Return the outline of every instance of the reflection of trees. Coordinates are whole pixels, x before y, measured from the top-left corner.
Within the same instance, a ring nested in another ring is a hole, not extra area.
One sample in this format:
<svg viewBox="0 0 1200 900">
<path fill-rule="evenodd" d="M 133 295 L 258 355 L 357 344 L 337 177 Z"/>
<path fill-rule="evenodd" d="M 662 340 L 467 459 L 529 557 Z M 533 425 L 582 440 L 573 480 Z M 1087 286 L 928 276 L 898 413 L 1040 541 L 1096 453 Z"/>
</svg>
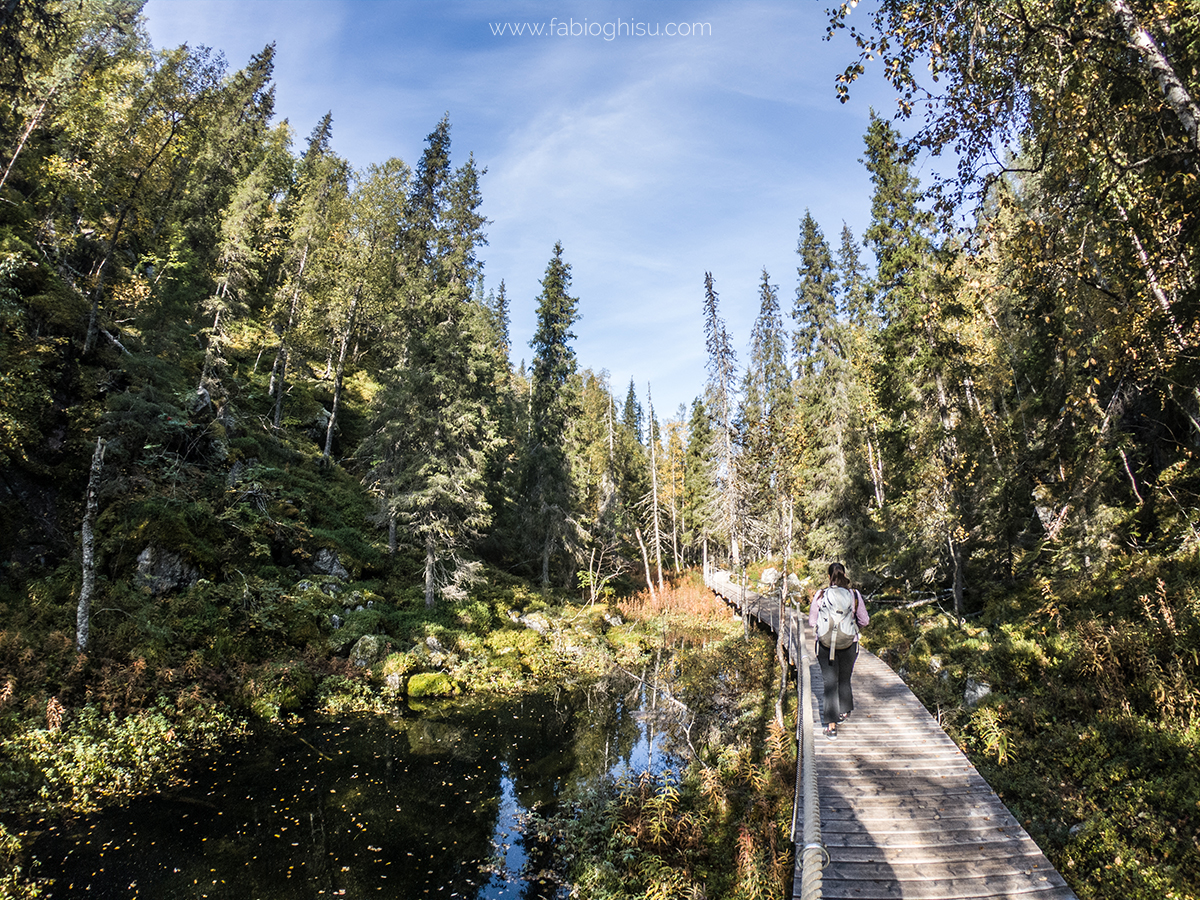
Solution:
<svg viewBox="0 0 1200 900">
<path fill-rule="evenodd" d="M 584 788 L 607 773 L 615 763 L 629 758 L 640 735 L 640 729 L 635 715 L 637 707 L 636 701 L 630 702 L 629 691 L 637 685 L 630 679 L 619 675 L 601 679 L 583 691 L 578 699 L 573 739 L 575 756 L 578 762 L 572 781 L 566 793 L 570 797 L 578 796 Z"/>
<path fill-rule="evenodd" d="M 116 851 L 110 846 L 102 863 L 76 854 L 70 863 L 90 874 L 103 866 L 112 876 L 111 893 L 137 879 L 140 891 L 157 896 L 188 895 L 194 884 L 217 879 L 226 895 L 313 899 L 345 890 L 347 897 L 385 894 L 402 897 L 421 897 L 425 888 L 474 898 L 488 881 L 494 836 L 501 821 L 501 787 L 506 767 L 517 801 L 525 810 L 552 813 L 560 802 L 573 800 L 621 761 L 630 762 L 643 731 L 638 716 L 648 696 L 639 679 L 616 675 L 584 687 L 558 689 L 522 698 L 465 698 L 410 718 L 361 717 L 305 726 L 295 733 L 263 734 L 194 777 L 194 787 L 178 797 L 141 801 L 136 836 L 122 815 L 100 822 L 96 833 L 128 847 L 126 861 L 111 862 Z M 528 874 L 544 867 L 551 848 L 525 845 Z M 533 881 L 521 887 L 523 896 L 551 896 L 554 886 Z"/>
</svg>

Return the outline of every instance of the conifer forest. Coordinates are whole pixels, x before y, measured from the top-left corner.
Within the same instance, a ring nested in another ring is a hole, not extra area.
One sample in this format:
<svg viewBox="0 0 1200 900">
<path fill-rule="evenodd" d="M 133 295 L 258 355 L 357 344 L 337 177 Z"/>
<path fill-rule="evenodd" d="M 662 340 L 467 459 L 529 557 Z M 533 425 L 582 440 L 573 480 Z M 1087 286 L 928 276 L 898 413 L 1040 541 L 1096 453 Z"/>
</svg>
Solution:
<svg viewBox="0 0 1200 900">
<path fill-rule="evenodd" d="M 763 272 L 757 286 L 725 284 L 718 270 L 691 274 L 708 366 L 689 409 L 664 416 L 645 380 L 613 385 L 602 361 L 576 358 L 581 322 L 568 247 L 549 234 L 531 343 L 514 348 L 504 272 L 483 272 L 485 167 L 452 139 L 452 113 L 431 123 L 419 158 L 353 167 L 335 152 L 337 109 L 313 124 L 282 121 L 274 114 L 273 44 L 236 68 L 205 47 L 152 48 L 137 0 L 10 0 L 0 11 L 0 897 L 62 896 L 34 844 L 49 825 L 159 791 L 188 761 L 233 745 L 245 730 L 322 711 L 378 714 L 397 698 L 520 690 L 654 663 L 654 640 L 717 624 L 682 601 L 706 564 L 749 580 L 783 562 L 815 589 L 832 560 L 845 560 L 872 607 L 864 645 L 897 670 L 975 764 L 1081 898 L 1197 898 L 1200 885 L 1200 0 L 886 0 L 828 10 L 829 38 L 846 56 L 827 88 L 849 102 L 868 66 L 884 72 L 900 109 L 872 113 L 860 150 L 872 187 L 870 225 L 860 234 L 796 209 L 795 272 Z M 674 797 L 676 820 L 649 838 L 632 808 L 665 802 L 663 789 L 589 798 L 594 813 L 542 824 L 573 852 L 560 873 L 583 897 L 690 896 L 780 896 L 790 882 L 788 729 L 728 767 L 712 727 L 689 731 L 700 786 Z M 743 850 L 707 846 L 683 825 L 731 804 Z M 519 619 L 593 621 L 590 649 L 571 653 Z M 721 294 L 737 290 L 760 299 L 748 344 L 734 342 Z M 739 622 L 720 642 L 759 665 Z M 954 160 L 943 176 L 917 177 L 921 155 Z M 992 688 L 981 703 L 962 702 L 968 678 Z M 751 758 L 783 787 L 746 775 Z"/>
</svg>

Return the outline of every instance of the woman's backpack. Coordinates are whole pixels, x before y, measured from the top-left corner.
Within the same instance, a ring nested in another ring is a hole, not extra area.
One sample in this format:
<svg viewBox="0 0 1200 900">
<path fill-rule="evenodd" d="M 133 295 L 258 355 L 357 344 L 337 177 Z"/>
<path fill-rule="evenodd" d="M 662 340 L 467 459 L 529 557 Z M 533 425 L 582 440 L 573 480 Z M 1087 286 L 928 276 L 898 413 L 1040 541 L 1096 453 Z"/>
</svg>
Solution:
<svg viewBox="0 0 1200 900">
<path fill-rule="evenodd" d="M 838 586 L 831 586 L 824 589 L 824 597 L 818 612 L 816 635 L 821 644 L 831 650 L 830 656 L 832 660 L 835 651 L 848 648 L 855 640 L 859 632 L 855 611 L 857 593 L 847 588 Z"/>
</svg>

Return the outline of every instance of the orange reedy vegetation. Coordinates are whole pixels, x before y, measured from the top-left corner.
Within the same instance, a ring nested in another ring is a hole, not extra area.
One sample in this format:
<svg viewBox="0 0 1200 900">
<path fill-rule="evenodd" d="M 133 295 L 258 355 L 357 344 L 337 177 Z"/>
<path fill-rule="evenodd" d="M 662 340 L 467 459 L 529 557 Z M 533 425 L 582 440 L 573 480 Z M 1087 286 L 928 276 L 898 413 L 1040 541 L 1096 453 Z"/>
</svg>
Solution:
<svg viewBox="0 0 1200 900">
<path fill-rule="evenodd" d="M 705 621 L 727 618 L 729 614 L 727 607 L 697 579 L 683 578 L 667 584 L 652 596 L 648 590 L 644 590 L 633 596 L 619 601 L 619 608 L 626 617 L 633 619 L 647 619 L 670 613 L 677 613 Z"/>
</svg>

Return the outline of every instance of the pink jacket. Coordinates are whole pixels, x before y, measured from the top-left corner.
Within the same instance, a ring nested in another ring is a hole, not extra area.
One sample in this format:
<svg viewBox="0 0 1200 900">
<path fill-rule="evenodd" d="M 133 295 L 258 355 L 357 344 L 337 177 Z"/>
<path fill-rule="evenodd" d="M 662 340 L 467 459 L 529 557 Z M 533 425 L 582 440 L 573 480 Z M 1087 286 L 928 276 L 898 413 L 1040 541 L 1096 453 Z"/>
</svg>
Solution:
<svg viewBox="0 0 1200 900">
<path fill-rule="evenodd" d="M 855 618 L 860 629 L 869 625 L 869 614 L 866 608 L 864 599 L 859 591 L 854 588 L 853 593 L 856 599 L 855 608 Z M 815 629 L 820 611 L 825 595 L 824 587 L 814 595 L 809 616 L 809 627 Z M 855 635 L 856 643 L 859 637 Z"/>
</svg>

